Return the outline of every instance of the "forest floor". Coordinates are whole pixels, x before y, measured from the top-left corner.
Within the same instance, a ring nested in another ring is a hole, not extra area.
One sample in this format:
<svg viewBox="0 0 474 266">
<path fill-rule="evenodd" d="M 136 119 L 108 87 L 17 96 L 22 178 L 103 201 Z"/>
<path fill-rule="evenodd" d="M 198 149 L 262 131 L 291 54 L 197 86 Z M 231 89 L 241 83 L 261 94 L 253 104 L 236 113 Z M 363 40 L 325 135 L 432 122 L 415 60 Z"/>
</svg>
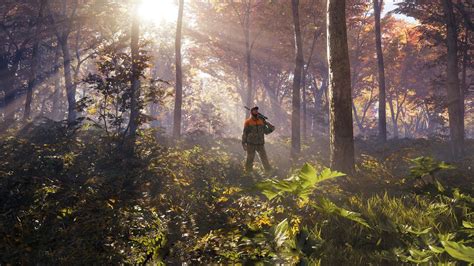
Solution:
<svg viewBox="0 0 474 266">
<path fill-rule="evenodd" d="M 60 123 L 44 120 L 2 136 L 0 159 L 0 263 L 50 264 L 80 262 L 85 264 L 118 263 L 256 263 L 377 264 L 470 261 L 473 231 L 474 140 L 466 140 L 466 157 L 448 166 L 441 161 L 450 162 L 448 143 L 444 140 L 410 139 L 390 140 L 385 144 L 364 140 L 356 140 L 356 174 L 347 177 L 325 169 L 328 164 L 328 143 L 321 137 L 303 144 L 300 158 L 296 161 L 289 160 L 289 143 L 284 141 L 266 143 L 267 152 L 276 172 L 270 176 L 264 174 L 257 159 L 255 174 L 248 175 L 243 172 L 244 152 L 238 139 L 215 138 L 204 134 L 189 134 L 177 143 L 150 131 L 144 131 L 137 140 L 134 156 L 122 149 L 120 139 L 93 128 L 82 127 L 71 130 Z"/>
</svg>

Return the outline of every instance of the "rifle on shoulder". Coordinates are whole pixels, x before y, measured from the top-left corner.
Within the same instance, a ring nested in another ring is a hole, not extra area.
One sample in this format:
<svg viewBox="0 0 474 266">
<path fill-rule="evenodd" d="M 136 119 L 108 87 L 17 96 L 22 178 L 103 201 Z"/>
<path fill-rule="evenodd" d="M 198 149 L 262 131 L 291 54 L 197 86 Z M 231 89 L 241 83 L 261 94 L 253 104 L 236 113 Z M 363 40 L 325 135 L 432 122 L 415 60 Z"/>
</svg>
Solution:
<svg viewBox="0 0 474 266">
<path fill-rule="evenodd" d="M 268 117 L 267 117 L 259 112 L 257 116 L 259 118 L 264 120 L 268 120 Z M 251 111 L 251 109 L 249 107 L 245 106 L 243 107 L 249 111 Z"/>
</svg>

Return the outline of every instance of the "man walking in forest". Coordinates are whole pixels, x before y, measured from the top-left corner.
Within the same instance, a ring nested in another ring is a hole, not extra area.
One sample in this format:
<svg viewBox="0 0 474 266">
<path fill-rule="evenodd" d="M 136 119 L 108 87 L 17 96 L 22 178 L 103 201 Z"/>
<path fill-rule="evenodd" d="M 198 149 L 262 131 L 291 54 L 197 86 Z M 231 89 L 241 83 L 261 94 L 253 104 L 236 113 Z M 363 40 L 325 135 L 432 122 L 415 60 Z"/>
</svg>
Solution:
<svg viewBox="0 0 474 266">
<path fill-rule="evenodd" d="M 251 115 L 245 122 L 243 131 L 242 140 L 243 149 L 247 152 L 247 157 L 245 167 L 246 172 L 249 173 L 253 170 L 253 162 L 255 157 L 255 153 L 258 152 L 265 171 L 269 172 L 271 169 L 266 152 L 264 146 L 264 135 L 272 133 L 275 129 L 275 127 L 264 119 L 263 116 L 259 116 L 258 107 L 254 107 L 250 109 Z"/>
</svg>

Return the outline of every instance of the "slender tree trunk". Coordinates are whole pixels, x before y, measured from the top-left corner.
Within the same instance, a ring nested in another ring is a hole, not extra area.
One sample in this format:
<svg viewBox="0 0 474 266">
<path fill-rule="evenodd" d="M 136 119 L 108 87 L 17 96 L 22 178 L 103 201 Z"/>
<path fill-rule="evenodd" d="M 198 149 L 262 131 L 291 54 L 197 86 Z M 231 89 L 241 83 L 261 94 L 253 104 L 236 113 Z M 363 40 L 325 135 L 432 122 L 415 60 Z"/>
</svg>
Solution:
<svg viewBox="0 0 474 266">
<path fill-rule="evenodd" d="M 453 156 L 457 159 L 461 158 L 463 154 L 464 138 L 464 121 L 461 104 L 462 106 L 459 84 L 458 72 L 457 45 L 457 32 L 455 18 L 453 10 L 453 6 L 451 0 L 442 0 L 445 18 L 447 33 L 447 95 L 449 119 L 449 124 Z"/>
<path fill-rule="evenodd" d="M 5 125 L 8 126 L 15 121 L 15 113 L 16 109 L 15 105 L 15 101 L 17 93 L 16 82 L 16 74 L 19 69 L 20 63 L 23 56 L 24 49 L 20 49 L 15 52 L 12 65 L 8 53 L 1 55 L 0 60 L 0 80 L 3 92 L 4 93 L 3 98 L 2 108 L 1 109 L 3 113 Z"/>
<path fill-rule="evenodd" d="M 384 62 L 382 49 L 381 30 L 380 20 L 381 12 L 381 6 L 384 0 L 373 0 L 374 9 L 375 25 L 376 50 L 377 56 L 378 77 L 379 87 L 379 96 L 378 119 L 379 139 L 384 142 L 385 142 L 387 138 L 386 123 L 386 92 L 385 83 Z"/>
<path fill-rule="evenodd" d="M 31 113 L 31 107 L 33 95 L 33 90 L 36 85 L 37 75 L 38 56 L 39 42 L 38 40 L 35 40 L 35 43 L 33 44 L 31 64 L 30 77 L 27 86 L 24 115 L 23 119 L 26 121 L 30 119 Z"/>
<path fill-rule="evenodd" d="M 355 105 L 353 101 L 352 103 L 352 106 L 353 114 L 355 121 L 358 127 L 361 134 L 364 135 L 365 135 L 364 132 L 364 128 L 362 123 L 360 119 Z"/>
<path fill-rule="evenodd" d="M 244 24 L 245 38 L 246 52 L 245 57 L 246 55 L 247 75 L 247 98 L 246 105 L 250 108 L 252 108 L 253 101 L 252 100 L 252 91 L 253 93 L 252 84 L 252 69 L 251 65 L 252 61 L 251 54 L 252 46 L 251 48 L 250 31 L 250 5 L 251 3 L 249 2 L 245 13 Z"/>
<path fill-rule="evenodd" d="M 184 5 L 184 0 L 179 0 L 179 7 L 176 32 L 175 45 L 176 72 L 176 90 L 174 112 L 174 120 L 173 135 L 175 138 L 179 138 L 181 134 L 181 129 L 182 107 L 182 69 L 181 50 L 182 28 L 183 13 Z"/>
<path fill-rule="evenodd" d="M 306 81 L 309 68 L 310 67 L 313 54 L 316 42 L 317 39 L 319 35 L 318 32 L 320 31 L 315 31 L 313 37 L 310 53 L 305 67 L 303 62 L 303 66 L 302 83 L 301 81 L 302 87 L 302 102 L 303 106 L 302 107 L 303 115 L 302 120 L 303 140 L 307 140 L 307 106 L 306 91 L 307 81 Z"/>
<path fill-rule="evenodd" d="M 299 9 L 299 0 L 291 0 L 293 18 L 295 38 L 295 47 L 296 53 L 294 77 L 293 78 L 292 101 L 292 122 L 291 149 L 291 153 L 292 157 L 296 157 L 300 152 L 301 148 L 300 125 L 300 91 L 302 71 L 304 61 L 303 60 L 303 45 L 300 26 Z"/>
<path fill-rule="evenodd" d="M 139 123 L 139 102 L 140 92 L 139 90 L 140 84 L 139 80 L 140 72 L 138 64 L 139 56 L 139 36 L 140 32 L 138 16 L 134 15 L 133 18 L 131 32 L 131 57 L 132 61 L 131 86 L 131 105 L 129 125 L 129 137 L 135 138 Z"/>
<path fill-rule="evenodd" d="M 307 110 L 306 87 L 306 71 L 303 71 L 301 84 L 302 102 L 302 132 L 303 130 L 302 138 L 304 142 L 307 138 Z"/>
<path fill-rule="evenodd" d="M 328 113 L 328 104 L 327 106 L 328 101 L 327 94 L 328 80 L 328 76 L 324 75 L 323 79 L 322 79 L 320 88 L 318 90 L 316 85 L 316 81 L 314 81 L 314 86 L 313 95 L 315 100 L 314 105 L 314 114 L 315 112 L 314 119 L 314 128 L 318 129 L 321 128 L 325 128 L 324 126 L 326 121 L 326 117 Z M 322 124 L 319 128 L 318 125 L 318 113 L 320 118 L 322 118 L 319 122 L 323 123 Z M 313 132 L 313 137 L 316 137 L 316 132 Z"/>
<path fill-rule="evenodd" d="M 393 126 L 393 137 L 394 139 L 398 139 L 399 136 L 397 120 L 397 115 L 394 108 L 393 104 L 393 100 L 390 96 L 389 98 L 389 105 L 391 117 L 392 122 Z M 397 111 L 398 113 L 398 110 Z"/>
<path fill-rule="evenodd" d="M 15 100 L 17 93 L 17 89 L 15 86 L 15 76 L 16 70 L 10 70 L 4 80 L 4 98 L 3 103 L 4 121 L 6 122 L 7 126 L 15 121 Z"/>
<path fill-rule="evenodd" d="M 59 74 L 59 69 L 60 63 L 59 63 L 61 51 L 61 47 L 60 49 L 59 45 L 56 49 L 55 54 L 55 62 L 52 70 L 54 74 L 54 88 L 52 105 L 51 112 L 51 119 L 56 120 L 54 119 L 59 119 L 59 116 L 60 102 L 62 93 L 60 84 L 61 82 L 61 78 Z M 63 119 L 61 118 L 60 118 L 61 121 Z"/>
<path fill-rule="evenodd" d="M 327 43 L 329 75 L 329 99 L 330 121 L 330 159 L 332 168 L 347 173 L 352 173 L 354 168 L 354 151 L 352 111 L 351 84 L 350 66 L 347 39 L 347 34 L 345 14 L 345 10 L 346 4 L 345 0 L 328 0 L 327 5 Z"/>
<path fill-rule="evenodd" d="M 30 119 L 31 111 L 31 106 L 33 94 L 34 87 L 36 86 L 37 78 L 37 69 L 39 57 L 39 35 L 41 28 L 42 18 L 46 0 L 41 0 L 40 3 L 38 16 L 36 20 L 34 41 L 32 50 L 31 67 L 30 77 L 28 82 L 25 103 L 24 117 L 23 118 L 25 121 Z"/>
<path fill-rule="evenodd" d="M 461 85 L 460 89 L 461 105 L 461 115 L 464 120 L 465 114 L 465 96 L 467 92 L 468 86 L 466 81 L 467 75 L 467 69 L 469 57 L 468 52 L 470 47 L 469 46 L 469 30 L 467 27 L 465 28 L 464 45 L 463 53 L 462 68 Z"/>
<path fill-rule="evenodd" d="M 76 89 L 72 79 L 71 57 L 70 53 L 68 37 L 68 34 L 63 34 L 58 42 L 60 43 L 63 55 L 63 65 L 64 75 L 68 105 L 68 117 L 67 119 L 68 123 L 74 123 L 76 119 L 76 98 L 75 100 L 76 93 Z"/>
</svg>

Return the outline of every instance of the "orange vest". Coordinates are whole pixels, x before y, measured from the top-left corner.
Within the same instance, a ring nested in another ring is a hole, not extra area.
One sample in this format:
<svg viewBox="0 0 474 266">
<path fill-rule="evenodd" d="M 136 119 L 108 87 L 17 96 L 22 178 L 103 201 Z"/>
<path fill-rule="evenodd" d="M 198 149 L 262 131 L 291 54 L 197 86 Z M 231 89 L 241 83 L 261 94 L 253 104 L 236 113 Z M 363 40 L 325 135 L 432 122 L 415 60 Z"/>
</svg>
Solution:
<svg viewBox="0 0 474 266">
<path fill-rule="evenodd" d="M 242 143 L 244 144 L 259 145 L 263 145 L 264 143 L 264 135 L 266 131 L 265 129 L 266 125 L 262 119 L 258 119 L 250 118 L 246 120 L 244 124 L 244 128 L 242 138 Z"/>
</svg>

